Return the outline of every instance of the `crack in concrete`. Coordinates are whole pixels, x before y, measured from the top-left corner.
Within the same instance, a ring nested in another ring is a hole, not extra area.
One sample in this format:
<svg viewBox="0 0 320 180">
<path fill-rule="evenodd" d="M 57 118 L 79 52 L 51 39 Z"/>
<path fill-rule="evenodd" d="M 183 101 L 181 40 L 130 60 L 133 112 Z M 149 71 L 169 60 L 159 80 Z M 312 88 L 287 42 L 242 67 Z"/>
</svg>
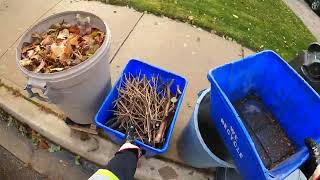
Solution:
<svg viewBox="0 0 320 180">
<path fill-rule="evenodd" d="M 0 55 L 0 62 L 4 56 L 14 45 L 22 36 L 25 32 L 26 32 L 37 23 L 40 19 L 44 17 L 46 13 L 47 13 L 54 8 L 64 0 L 61 0 L 59 1 L 46 11 L 41 15 L 27 28 L 26 29 L 26 30 L 21 33 L 18 37 L 9 47 L 9 48 L 6 49 L 3 54 Z"/>
<path fill-rule="evenodd" d="M 145 13 L 142 13 L 142 14 L 134 25 L 133 27 L 128 34 L 117 50 L 110 61 L 109 64 L 111 64 L 115 58 L 122 47 L 127 40 L 130 36 L 140 21 L 143 17 Z"/>
</svg>

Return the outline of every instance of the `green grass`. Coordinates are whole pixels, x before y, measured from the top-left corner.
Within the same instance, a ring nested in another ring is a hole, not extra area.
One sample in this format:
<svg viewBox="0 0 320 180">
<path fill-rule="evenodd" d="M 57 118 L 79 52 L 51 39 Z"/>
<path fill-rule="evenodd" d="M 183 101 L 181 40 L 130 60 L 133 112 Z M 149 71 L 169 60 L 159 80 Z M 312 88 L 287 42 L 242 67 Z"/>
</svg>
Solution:
<svg viewBox="0 0 320 180">
<path fill-rule="evenodd" d="M 139 11 L 146 11 L 158 15 L 162 15 L 193 24 L 209 31 L 213 30 L 218 35 L 228 37 L 253 50 L 259 51 L 265 49 L 271 49 L 277 52 L 283 57 L 288 60 L 294 57 L 300 51 L 307 48 L 308 44 L 316 40 L 315 38 L 296 15 L 280 0 L 107 0 L 109 4 L 122 5 L 127 5 Z"/>
</svg>

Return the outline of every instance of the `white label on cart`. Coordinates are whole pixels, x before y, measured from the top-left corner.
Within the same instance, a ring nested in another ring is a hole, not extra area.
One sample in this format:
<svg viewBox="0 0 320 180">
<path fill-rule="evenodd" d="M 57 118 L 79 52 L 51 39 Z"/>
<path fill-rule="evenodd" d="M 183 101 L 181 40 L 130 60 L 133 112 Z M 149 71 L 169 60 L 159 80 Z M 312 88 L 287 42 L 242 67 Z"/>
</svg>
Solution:
<svg viewBox="0 0 320 180">
<path fill-rule="evenodd" d="M 243 154 L 240 149 L 238 145 L 238 137 L 233 127 L 232 126 L 228 126 L 226 122 L 225 122 L 223 118 L 221 118 L 221 121 L 220 121 L 225 130 L 228 135 L 229 137 L 230 135 L 230 139 L 232 142 L 233 146 L 237 152 L 239 156 L 242 160 L 243 157 Z"/>
</svg>

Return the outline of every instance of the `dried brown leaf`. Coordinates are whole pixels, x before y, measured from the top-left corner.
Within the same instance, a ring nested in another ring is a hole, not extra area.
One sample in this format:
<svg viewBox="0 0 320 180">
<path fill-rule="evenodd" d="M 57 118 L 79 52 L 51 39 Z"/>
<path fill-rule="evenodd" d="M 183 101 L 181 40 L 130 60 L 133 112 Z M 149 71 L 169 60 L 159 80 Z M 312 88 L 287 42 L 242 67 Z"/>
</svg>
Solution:
<svg viewBox="0 0 320 180">
<path fill-rule="evenodd" d="M 41 139 L 39 145 L 40 148 L 43 149 L 48 149 L 49 147 L 48 143 L 45 141 L 47 140 Z"/>
<path fill-rule="evenodd" d="M 70 57 L 72 54 L 73 50 L 71 44 L 67 42 L 65 47 L 64 50 L 64 58 L 70 58 Z"/>
<path fill-rule="evenodd" d="M 69 32 L 72 33 L 76 34 L 80 34 L 80 29 L 76 26 L 72 26 L 68 28 Z"/>
<path fill-rule="evenodd" d="M 40 45 L 37 45 L 34 49 L 35 53 L 39 53 L 41 50 Z"/>
<path fill-rule="evenodd" d="M 37 54 L 32 56 L 28 59 L 30 59 L 36 61 L 36 62 L 39 61 L 40 57 L 41 56 Z"/>
<path fill-rule="evenodd" d="M 40 64 L 40 65 L 33 71 L 37 73 L 41 71 L 44 67 L 46 63 L 44 63 L 46 62 L 42 60 Z"/>
<path fill-rule="evenodd" d="M 66 39 L 70 36 L 69 31 L 68 29 L 62 29 L 64 30 L 60 31 L 57 37 L 57 39 Z"/>
<path fill-rule="evenodd" d="M 64 22 L 54 24 L 46 31 L 40 33 L 38 32 L 34 32 L 30 43 L 26 42 L 23 44 L 20 65 L 33 72 L 48 73 L 59 72 L 81 63 L 91 57 L 99 48 L 103 42 L 105 34 L 96 28 L 92 28 L 91 26 L 89 17 L 81 17 L 77 14 L 77 23 L 76 25 Z"/>
<path fill-rule="evenodd" d="M 57 72 L 64 70 L 64 68 L 53 68 L 48 70 L 50 70 L 50 72 L 59 71 Z"/>
<path fill-rule="evenodd" d="M 32 57 L 35 53 L 35 51 L 34 50 L 30 50 L 28 51 L 27 52 L 27 57 Z"/>
<path fill-rule="evenodd" d="M 51 35 L 49 35 L 45 37 L 40 44 L 46 46 L 46 45 L 50 45 L 54 43 L 54 40 Z"/>
<path fill-rule="evenodd" d="M 28 45 L 22 48 L 22 50 L 21 50 L 23 54 L 32 49 L 35 48 L 35 45 L 31 44 L 33 45 Z"/>
<path fill-rule="evenodd" d="M 51 46 L 52 55 L 55 57 L 60 57 L 64 54 L 65 46 L 64 44 L 57 45 L 56 43 L 53 43 Z"/>
<path fill-rule="evenodd" d="M 30 59 L 26 58 L 24 59 L 23 59 L 19 61 L 20 65 L 24 67 L 25 66 L 27 66 L 31 64 L 32 62 Z"/>
<path fill-rule="evenodd" d="M 61 29 L 62 25 L 61 27 L 62 23 L 54 23 L 56 24 L 52 24 L 49 29 L 50 31 L 50 29 L 53 30 L 57 30 Z"/>
<path fill-rule="evenodd" d="M 97 43 L 97 44 L 101 45 L 103 43 L 104 37 L 103 35 L 99 35 L 94 38 L 94 39 Z"/>
<path fill-rule="evenodd" d="M 71 64 L 74 65 L 80 64 L 82 61 L 80 59 L 76 59 L 72 61 Z"/>
<path fill-rule="evenodd" d="M 79 37 L 78 35 L 73 35 L 68 38 L 68 42 L 70 45 L 77 46 L 79 45 L 78 41 Z"/>
<path fill-rule="evenodd" d="M 90 46 L 94 44 L 95 42 L 95 41 L 90 35 L 86 35 L 81 38 L 83 39 L 85 44 Z"/>
<path fill-rule="evenodd" d="M 94 54 L 99 47 L 99 45 L 97 44 L 93 44 L 95 45 L 92 45 L 89 49 L 86 54 L 87 55 L 89 56 Z"/>
</svg>

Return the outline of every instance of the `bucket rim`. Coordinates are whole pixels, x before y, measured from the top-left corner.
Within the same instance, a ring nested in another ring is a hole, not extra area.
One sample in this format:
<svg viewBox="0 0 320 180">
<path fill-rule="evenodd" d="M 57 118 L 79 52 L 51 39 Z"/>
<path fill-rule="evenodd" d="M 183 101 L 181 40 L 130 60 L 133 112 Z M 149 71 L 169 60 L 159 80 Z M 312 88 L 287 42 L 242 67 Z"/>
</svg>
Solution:
<svg viewBox="0 0 320 180">
<path fill-rule="evenodd" d="M 16 49 L 16 63 L 18 67 L 23 74 L 29 78 L 31 78 L 44 81 L 57 81 L 61 79 L 68 79 L 78 75 L 79 74 L 86 71 L 96 64 L 99 61 L 97 59 L 93 60 L 94 57 L 98 57 L 102 55 L 105 51 L 109 52 L 111 41 L 111 32 L 108 26 L 101 18 L 94 14 L 89 12 L 83 11 L 64 11 L 66 12 L 57 13 L 49 16 L 45 18 L 27 30 L 21 37 L 21 39 Z M 28 70 L 21 66 L 19 62 L 21 58 L 21 48 L 24 42 L 23 41 L 24 37 L 28 35 L 27 34 L 31 33 L 34 28 L 39 26 L 44 23 L 48 23 L 46 22 L 59 17 L 70 15 L 74 14 L 74 15 L 78 14 L 93 17 L 101 21 L 104 27 L 106 35 L 104 40 L 102 44 L 96 52 L 89 58 L 83 62 L 68 69 L 60 72 L 50 73 L 36 73 Z M 83 67 L 82 69 L 80 68 Z"/>
<path fill-rule="evenodd" d="M 196 134 L 200 142 L 203 146 L 204 150 L 208 153 L 209 156 L 214 157 L 217 162 L 225 167 L 230 168 L 235 168 L 235 165 L 232 164 L 228 162 L 223 160 L 219 157 L 217 156 L 213 153 L 211 151 L 206 144 L 203 139 L 200 133 L 198 119 L 198 113 L 200 105 L 205 96 L 209 93 L 210 93 L 211 89 L 212 88 L 208 88 L 204 90 L 198 98 L 195 105 L 194 112 L 192 113 L 193 119 L 194 120 L 192 120 L 196 129 L 198 129 L 198 131 L 196 131 Z"/>
</svg>

